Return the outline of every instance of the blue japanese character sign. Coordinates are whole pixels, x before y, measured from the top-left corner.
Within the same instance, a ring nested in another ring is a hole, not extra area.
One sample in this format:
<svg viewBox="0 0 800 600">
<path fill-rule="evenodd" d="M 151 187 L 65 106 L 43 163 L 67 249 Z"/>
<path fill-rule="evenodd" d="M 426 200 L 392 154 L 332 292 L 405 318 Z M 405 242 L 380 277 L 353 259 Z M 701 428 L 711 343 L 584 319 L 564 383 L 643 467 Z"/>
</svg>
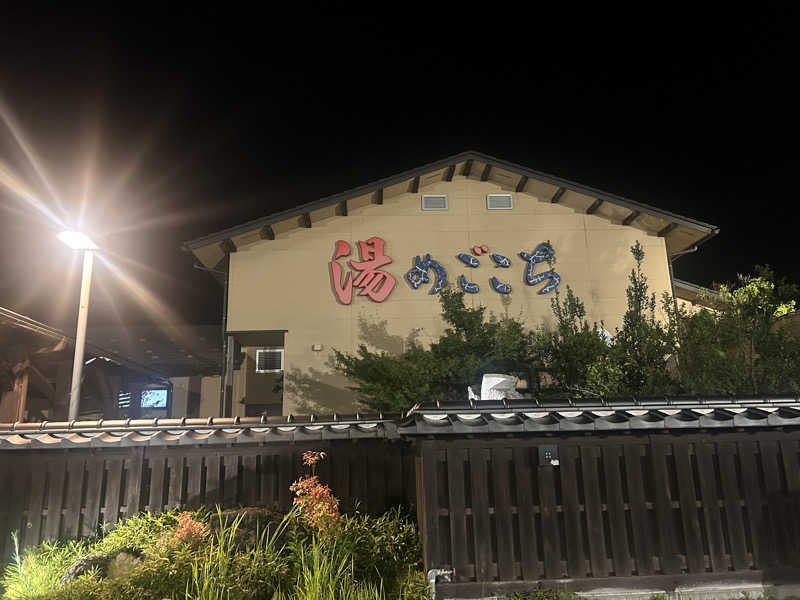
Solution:
<svg viewBox="0 0 800 600">
<path fill-rule="evenodd" d="M 546 280 L 550 281 L 537 292 L 540 294 L 546 294 L 556 289 L 560 283 L 561 277 L 553 269 L 534 274 L 535 264 L 550 261 L 555 255 L 555 251 L 549 243 L 545 242 L 539 244 L 532 253 L 520 252 L 519 256 L 528 263 L 525 274 L 525 281 L 527 285 L 532 286 L 536 285 Z"/>
<path fill-rule="evenodd" d="M 426 284 L 430 282 L 428 271 L 433 270 L 436 277 L 436 281 L 429 291 L 431 295 L 436 294 L 447 284 L 447 273 L 443 266 L 437 261 L 431 258 L 431 254 L 426 254 L 424 260 L 416 255 L 414 265 L 406 274 L 406 278 L 409 283 L 414 289 L 418 289 L 422 284 Z"/>
</svg>

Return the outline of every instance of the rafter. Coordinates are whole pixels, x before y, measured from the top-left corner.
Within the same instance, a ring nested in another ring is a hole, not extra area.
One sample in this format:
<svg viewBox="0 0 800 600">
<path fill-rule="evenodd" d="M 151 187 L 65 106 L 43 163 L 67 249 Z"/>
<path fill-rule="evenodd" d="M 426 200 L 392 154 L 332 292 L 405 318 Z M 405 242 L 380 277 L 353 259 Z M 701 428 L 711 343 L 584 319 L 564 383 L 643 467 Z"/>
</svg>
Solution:
<svg viewBox="0 0 800 600">
<path fill-rule="evenodd" d="M 304 212 L 301 217 L 302 221 L 302 227 L 307 228 L 311 228 L 312 226 L 311 216 L 309 212 Z"/>
<path fill-rule="evenodd" d="M 519 192 L 523 192 L 527 184 L 529 179 L 527 175 L 523 175 L 518 182 L 515 191 L 519 193 Z"/>
<path fill-rule="evenodd" d="M 261 239 L 275 240 L 275 234 L 272 226 L 268 224 L 269 225 L 264 225 L 261 229 L 259 233 Z"/>
<path fill-rule="evenodd" d="M 660 237 L 664 237 L 666 236 L 676 228 L 678 227 L 677 223 L 672 222 L 674 223 L 670 223 L 660 230 L 657 235 Z"/>
<path fill-rule="evenodd" d="M 562 187 L 557 189 L 557 190 L 554 194 L 551 199 L 551 203 L 556 204 L 554 203 L 558 203 L 566 191 L 566 190 L 567 189 Z"/>
<path fill-rule="evenodd" d="M 419 188 L 420 178 L 420 176 L 415 176 L 411 181 L 409 188 L 409 192 L 414 194 L 418 192 Z"/>
<path fill-rule="evenodd" d="M 383 188 L 378 188 L 375 192 L 372 199 L 372 203 L 378 205 L 382 205 L 384 199 Z"/>
<path fill-rule="evenodd" d="M 465 162 L 462 174 L 465 177 L 469 177 L 469 176 L 471 172 L 473 161 L 473 159 L 469 159 L 465 161 Z"/>
<path fill-rule="evenodd" d="M 228 254 L 234 253 L 238 250 L 235 244 L 230 238 L 226 238 L 220 242 L 220 247 L 223 253 L 227 255 Z"/>
<path fill-rule="evenodd" d="M 604 200 L 597 198 L 586 210 L 586 214 L 590 215 L 595 213 L 604 202 Z"/>
<path fill-rule="evenodd" d="M 339 216 L 348 216 L 348 209 L 347 202 L 348 201 L 344 200 L 337 205 L 336 214 Z"/>
<path fill-rule="evenodd" d="M 634 210 L 622 221 L 622 225 L 627 226 L 631 225 L 641 214 L 640 210 L 639 212 Z"/>
<path fill-rule="evenodd" d="M 491 172 L 492 166 L 491 164 L 487 163 L 484 168 L 481 175 L 480 180 L 481 181 L 487 181 L 489 178 Z"/>
<path fill-rule="evenodd" d="M 448 182 L 452 181 L 452 179 L 454 175 L 456 167 L 457 166 L 453 164 L 448 167 L 444 174 L 443 180 Z"/>
</svg>

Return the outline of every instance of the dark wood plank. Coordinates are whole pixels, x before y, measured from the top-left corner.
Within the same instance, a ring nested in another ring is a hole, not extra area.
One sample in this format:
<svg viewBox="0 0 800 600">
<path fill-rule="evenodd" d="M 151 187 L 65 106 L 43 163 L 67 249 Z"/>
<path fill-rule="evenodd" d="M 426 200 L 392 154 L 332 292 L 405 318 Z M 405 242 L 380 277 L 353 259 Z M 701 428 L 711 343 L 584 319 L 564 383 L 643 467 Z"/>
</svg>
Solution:
<svg viewBox="0 0 800 600">
<path fill-rule="evenodd" d="M 100 507 L 104 470 L 104 461 L 101 456 L 93 455 L 87 461 L 87 473 L 86 498 L 81 529 L 81 535 L 85 537 L 91 536 L 97 533 L 100 516 Z"/>
<path fill-rule="evenodd" d="M 238 500 L 238 493 L 239 465 L 239 455 L 235 454 L 226 454 L 222 456 L 224 473 L 223 496 L 223 503 L 225 507 L 231 507 L 235 506 Z"/>
<path fill-rule="evenodd" d="M 368 455 L 368 491 L 367 495 L 368 501 L 368 509 L 371 514 L 379 514 L 385 511 L 386 507 L 386 479 L 385 475 L 386 469 L 384 464 L 385 452 L 383 442 Z"/>
<path fill-rule="evenodd" d="M 187 494 L 186 503 L 189 508 L 198 508 L 204 504 L 201 487 L 203 468 L 203 457 L 198 455 L 191 455 L 186 458 L 187 468 Z"/>
<path fill-rule="evenodd" d="M 117 522 L 119 513 L 122 478 L 123 458 L 106 459 L 106 491 L 104 500 L 103 517 L 105 523 L 114 526 Z"/>
<path fill-rule="evenodd" d="M 513 447 L 513 458 L 515 470 L 516 489 L 520 542 L 520 561 L 523 580 L 537 580 L 541 576 L 539 565 L 537 542 L 537 534 L 535 523 L 534 503 L 532 483 L 533 472 L 530 460 L 530 448 Z"/>
<path fill-rule="evenodd" d="M 580 503 L 577 473 L 577 461 L 579 453 L 578 447 L 573 445 L 565 445 L 560 448 L 559 455 L 560 460 L 559 469 L 561 479 L 562 495 L 562 500 L 565 528 L 565 539 L 567 558 L 567 570 L 570 578 L 581 578 L 587 576 L 586 559 L 586 552 L 583 546 L 583 515 L 580 509 Z"/>
<path fill-rule="evenodd" d="M 736 449 L 734 444 L 729 442 L 716 444 L 719 461 L 723 497 L 731 549 L 731 561 L 734 570 L 741 570 L 750 568 L 750 562 L 747 556 L 746 541 L 740 495 L 738 477 L 735 464 L 735 455 Z"/>
<path fill-rule="evenodd" d="M 513 526 L 512 522 L 510 488 L 511 449 L 506 447 L 493 447 L 491 453 L 493 478 L 494 486 L 494 503 L 495 525 L 497 540 L 497 564 L 498 576 L 501 581 L 509 581 L 515 579 Z"/>
<path fill-rule="evenodd" d="M 346 451 L 340 450 L 332 455 L 332 493 L 341 500 L 344 505 L 349 505 L 351 501 L 351 496 L 349 486 L 349 455 Z"/>
<path fill-rule="evenodd" d="M 67 464 L 67 478 L 65 504 L 65 508 L 63 516 L 62 531 L 64 537 L 72 539 L 77 537 L 79 531 L 81 512 L 81 507 L 84 475 L 85 469 L 85 458 L 81 455 L 72 457 Z"/>
<path fill-rule="evenodd" d="M 222 500 L 220 479 L 221 463 L 221 456 L 217 453 L 209 454 L 205 459 L 206 483 L 204 494 L 204 504 L 208 506 L 214 506 L 220 504 Z"/>
<path fill-rule="evenodd" d="M 615 576 L 629 576 L 632 570 L 631 557 L 628 538 L 624 500 L 623 495 L 623 485 L 620 467 L 621 450 L 618 446 L 604 445 L 602 449 L 603 468 L 607 494 L 607 508 L 609 515 L 613 567 Z"/>
<path fill-rule="evenodd" d="M 564 574 L 561 562 L 561 547 L 558 517 L 556 506 L 554 466 L 546 465 L 537 467 L 538 492 L 540 501 L 541 529 L 545 577 L 549 579 L 561 578 Z"/>
<path fill-rule="evenodd" d="M 671 500 L 669 493 L 668 475 L 666 468 L 666 443 L 661 440 L 651 444 L 651 465 L 655 510 L 657 519 L 659 556 L 661 565 L 661 571 L 665 574 L 671 574 L 680 573 L 681 567 L 676 548 L 675 539 L 673 533 L 673 524 Z"/>
<path fill-rule="evenodd" d="M 452 556 L 452 565 L 456 571 L 456 581 L 460 582 L 469 580 L 466 575 L 469 562 L 467 548 L 467 529 L 465 507 L 466 494 L 464 472 L 465 474 L 464 450 L 460 448 L 448 448 L 446 452 L 447 456 L 448 497 Z"/>
<path fill-rule="evenodd" d="M 242 457 L 244 480 L 242 490 L 243 496 L 242 500 L 246 506 L 256 506 L 259 490 L 259 476 L 257 466 L 257 454 L 250 453 Z"/>
<path fill-rule="evenodd" d="M 516 185 L 515 191 L 518 193 L 524 192 L 524 190 L 528 182 L 528 176 L 522 175 Z"/>
<path fill-rule="evenodd" d="M 181 505 L 182 501 L 182 495 L 184 468 L 184 456 L 172 454 L 168 457 L 167 461 L 169 472 L 168 480 L 167 503 L 167 510 L 171 510 Z"/>
<path fill-rule="evenodd" d="M 585 511 L 587 526 L 592 573 L 593 577 L 604 577 L 608 575 L 608 559 L 606 553 L 606 548 L 599 480 L 598 466 L 599 448 L 595 446 L 589 446 L 583 445 L 581 449 L 581 467 L 584 485 L 585 503 Z"/>
<path fill-rule="evenodd" d="M 293 498 L 289 488 L 294 481 L 293 456 L 290 449 L 283 449 L 277 457 L 278 467 L 278 476 L 277 480 L 278 490 L 278 501 L 280 510 L 287 511 L 292 507 Z"/>
<path fill-rule="evenodd" d="M 150 456 L 149 462 L 150 474 L 150 484 L 148 508 L 149 512 L 156 514 L 163 510 L 163 499 L 165 472 L 166 458 L 162 455 Z"/>
<path fill-rule="evenodd" d="M 697 500 L 694 475 L 689 450 L 689 444 L 685 442 L 676 442 L 673 446 L 682 523 L 684 536 L 686 543 L 686 556 L 687 566 L 690 573 L 698 573 L 705 572 L 705 560 L 699 515 L 696 502 Z"/>
<path fill-rule="evenodd" d="M 487 462 L 484 448 L 470 448 L 469 453 L 469 463 L 470 471 L 473 526 L 475 567 L 475 581 L 483 582 L 491 580 L 493 574 L 491 544 L 490 540 L 491 532 L 489 510 L 489 496 Z M 426 503 L 426 512 L 432 511 Z"/>
<path fill-rule="evenodd" d="M 787 440 L 780 441 L 780 451 L 782 456 L 784 472 L 783 472 L 786 482 L 788 492 L 796 492 L 800 491 L 800 462 L 798 462 L 798 444 L 797 440 Z"/>
<path fill-rule="evenodd" d="M 713 461 L 713 445 L 709 443 L 696 443 L 695 449 L 705 525 L 712 571 L 717 572 L 726 571 L 728 567 L 722 529 L 721 515 L 719 510 L 716 477 Z"/>
<path fill-rule="evenodd" d="M 45 484 L 47 475 L 46 470 L 41 468 L 43 465 L 39 464 L 32 478 L 30 497 L 28 504 L 26 523 L 23 542 L 25 547 L 31 547 L 40 543 L 40 538 L 44 500 Z M 0 529 L 0 532 L 5 532 L 7 529 Z"/>
<path fill-rule="evenodd" d="M 395 442 L 389 445 L 387 449 L 386 482 L 386 496 L 387 508 L 394 507 L 402 505 L 404 501 L 403 488 L 403 469 L 401 447 L 400 443 Z"/>
<path fill-rule="evenodd" d="M 20 460 L 18 459 L 12 471 L 11 486 L 12 493 L 7 501 L 8 507 L 8 533 L 4 532 L 6 536 L 12 531 L 20 532 L 23 525 L 24 517 L 24 511 L 32 477 L 31 469 L 27 460 Z M 24 534 L 19 537 L 24 542 Z"/>
<path fill-rule="evenodd" d="M 421 450 L 421 466 L 425 513 L 424 517 L 425 527 L 423 542 L 424 547 L 423 551 L 426 558 L 426 565 L 430 565 L 429 568 L 440 568 L 446 560 L 442 555 L 441 548 L 439 542 L 440 537 L 438 517 L 439 507 L 438 497 L 439 493 L 437 473 L 439 451 L 433 443 L 423 443 Z"/>
<path fill-rule="evenodd" d="M 365 452 L 356 450 L 350 457 L 351 473 L 350 485 L 351 487 L 352 501 L 355 505 L 359 506 L 362 511 L 368 510 L 367 499 L 367 456 Z"/>
<path fill-rule="evenodd" d="M 47 516 L 45 528 L 44 540 L 52 540 L 58 538 L 60 534 L 61 519 L 65 480 L 66 464 L 63 459 L 53 459 L 48 464 L 48 485 Z"/>
<path fill-rule="evenodd" d="M 276 478 L 274 455 L 265 453 L 259 456 L 258 462 L 260 491 L 260 505 L 271 508 L 277 505 L 277 501 L 275 497 L 275 476 Z"/>
<path fill-rule="evenodd" d="M 762 485 L 759 480 L 755 457 L 756 457 L 756 444 L 752 441 L 743 441 L 738 443 L 738 451 L 740 459 L 742 482 L 752 543 L 753 568 L 763 569 L 767 552 L 763 522 L 763 500 L 761 491 Z M 762 556 L 762 547 L 764 551 Z"/>
<path fill-rule="evenodd" d="M 784 524 L 779 511 L 775 510 L 777 502 L 781 493 L 781 484 L 777 461 L 777 444 L 775 440 L 761 439 L 759 443 L 759 451 L 764 479 L 764 491 L 767 501 L 767 517 L 764 522 L 766 533 L 770 542 L 767 546 L 768 553 L 767 561 L 770 566 L 780 566 L 785 552 L 783 530 Z"/>
<path fill-rule="evenodd" d="M 800 525 L 797 512 L 800 507 L 796 505 L 799 498 L 800 484 L 800 464 L 798 464 L 798 443 L 796 439 L 784 439 L 779 443 L 783 466 L 783 476 L 785 477 L 787 494 L 785 498 L 784 507 L 786 511 L 782 516 L 784 527 L 782 532 L 787 543 L 786 552 L 786 565 L 800 566 Z"/>
<path fill-rule="evenodd" d="M 140 512 L 141 508 L 142 483 L 144 464 L 144 447 L 133 448 L 130 457 L 126 458 L 124 464 L 127 475 L 125 494 L 125 514 L 127 518 Z"/>
<path fill-rule="evenodd" d="M 655 544 L 649 529 L 646 500 L 643 484 L 642 461 L 642 452 L 643 446 L 638 444 L 626 444 L 623 450 L 628 492 L 629 496 L 628 500 L 632 526 L 637 575 L 654 575 L 653 560 Z"/>
</svg>

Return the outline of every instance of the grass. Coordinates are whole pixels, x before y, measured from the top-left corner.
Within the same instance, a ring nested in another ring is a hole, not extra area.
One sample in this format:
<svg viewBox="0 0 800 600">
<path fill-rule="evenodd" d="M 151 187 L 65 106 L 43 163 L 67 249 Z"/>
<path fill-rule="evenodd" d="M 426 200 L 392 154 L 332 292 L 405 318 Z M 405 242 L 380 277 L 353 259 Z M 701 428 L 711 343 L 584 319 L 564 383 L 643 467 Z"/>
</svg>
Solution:
<svg viewBox="0 0 800 600">
<path fill-rule="evenodd" d="M 27 600 L 40 597 L 56 587 L 64 571 L 78 559 L 86 554 L 87 544 L 80 541 L 71 541 L 64 543 L 45 543 L 21 555 L 19 549 L 19 540 L 15 531 L 12 535 L 14 550 L 11 563 L 7 566 L 2 580 L 4 591 L 4 598 L 11 600 Z"/>
</svg>

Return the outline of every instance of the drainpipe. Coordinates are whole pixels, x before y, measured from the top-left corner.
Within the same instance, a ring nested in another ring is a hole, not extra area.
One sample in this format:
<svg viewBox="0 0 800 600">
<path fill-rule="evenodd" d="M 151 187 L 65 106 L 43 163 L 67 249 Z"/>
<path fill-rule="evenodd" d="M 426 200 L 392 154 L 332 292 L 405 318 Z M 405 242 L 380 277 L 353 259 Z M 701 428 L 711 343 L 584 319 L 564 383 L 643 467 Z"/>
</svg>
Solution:
<svg viewBox="0 0 800 600">
<path fill-rule="evenodd" d="M 427 573 L 427 577 L 430 590 L 430 596 L 431 600 L 436 600 L 436 584 L 438 579 L 441 578 L 441 582 L 446 583 L 451 583 L 455 575 L 455 569 L 430 569 Z"/>
</svg>

